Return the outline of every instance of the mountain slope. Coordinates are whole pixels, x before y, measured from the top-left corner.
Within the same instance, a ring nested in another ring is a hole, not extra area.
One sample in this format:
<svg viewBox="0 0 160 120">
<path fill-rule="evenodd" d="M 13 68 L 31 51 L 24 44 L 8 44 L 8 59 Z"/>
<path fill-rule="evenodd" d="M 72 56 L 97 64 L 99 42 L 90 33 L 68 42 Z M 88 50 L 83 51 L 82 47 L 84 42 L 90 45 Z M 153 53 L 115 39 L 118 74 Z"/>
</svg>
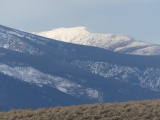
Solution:
<svg viewBox="0 0 160 120">
<path fill-rule="evenodd" d="M 116 35 L 112 34 L 103 34 L 91 33 L 84 27 L 77 27 L 73 28 L 62 28 L 54 29 L 50 31 L 40 32 L 35 32 L 33 33 L 44 37 L 45 37 L 62 41 L 72 43 L 85 45 L 89 46 L 93 46 L 102 48 L 116 52 L 128 54 L 143 55 L 160 55 L 160 45 L 150 44 L 145 42 L 134 40 L 133 38 L 129 37 L 126 35 L 120 34 Z"/>
<path fill-rule="evenodd" d="M 109 51 L 108 50 L 95 47 L 73 44 L 49 39 L 10 28 L 4 26 L 0 26 L 0 101 L 0 111 L 5 110 L 25 108 L 30 108 L 37 109 L 35 108 L 63 105 L 86 104 L 86 103 L 109 102 L 122 101 L 135 100 L 152 99 L 159 98 L 160 96 L 160 56 L 142 56 L 121 54 Z"/>
</svg>

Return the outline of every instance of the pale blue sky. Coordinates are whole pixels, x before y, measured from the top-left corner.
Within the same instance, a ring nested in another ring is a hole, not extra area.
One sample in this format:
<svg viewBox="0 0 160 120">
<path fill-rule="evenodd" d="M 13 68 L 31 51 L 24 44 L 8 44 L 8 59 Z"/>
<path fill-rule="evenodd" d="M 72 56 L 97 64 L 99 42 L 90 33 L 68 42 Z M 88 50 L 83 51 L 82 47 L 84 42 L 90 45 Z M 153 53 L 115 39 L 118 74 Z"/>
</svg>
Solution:
<svg viewBox="0 0 160 120">
<path fill-rule="evenodd" d="M 160 0 L 0 0 L 0 24 L 22 30 L 31 31 L 43 31 L 50 30 L 54 28 L 63 27 L 68 27 L 85 26 L 93 31 L 100 33 L 126 34 L 138 40 L 147 41 L 147 42 L 156 43 L 160 44 Z"/>
</svg>

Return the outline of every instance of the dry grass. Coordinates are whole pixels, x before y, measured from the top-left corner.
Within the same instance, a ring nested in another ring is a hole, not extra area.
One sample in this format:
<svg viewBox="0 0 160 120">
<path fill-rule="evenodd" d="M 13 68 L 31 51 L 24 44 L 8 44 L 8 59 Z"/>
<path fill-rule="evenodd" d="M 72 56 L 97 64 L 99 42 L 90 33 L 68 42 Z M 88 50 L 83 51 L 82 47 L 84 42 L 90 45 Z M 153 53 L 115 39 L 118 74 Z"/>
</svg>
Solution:
<svg viewBox="0 0 160 120">
<path fill-rule="evenodd" d="M 83 105 L 78 106 L 62 107 L 48 108 L 44 109 L 32 110 L 12 110 L 8 112 L 1 112 L 0 115 L 0 120 L 160 120 L 160 100 L 153 100 L 151 101 L 138 101 L 122 103 L 101 104 Z"/>
</svg>

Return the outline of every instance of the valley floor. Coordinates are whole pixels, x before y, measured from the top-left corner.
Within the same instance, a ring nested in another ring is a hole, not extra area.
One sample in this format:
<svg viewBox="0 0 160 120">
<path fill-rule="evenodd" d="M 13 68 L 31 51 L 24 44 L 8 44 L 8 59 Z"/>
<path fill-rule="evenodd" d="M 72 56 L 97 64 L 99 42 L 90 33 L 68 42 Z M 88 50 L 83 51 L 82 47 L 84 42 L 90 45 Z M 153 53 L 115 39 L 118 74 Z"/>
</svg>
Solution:
<svg viewBox="0 0 160 120">
<path fill-rule="evenodd" d="M 82 105 L 76 106 L 64 107 L 46 108 L 35 110 L 12 110 L 8 112 L 0 112 L 0 120 L 148 120 L 159 120 L 160 118 L 160 100 L 149 100 L 147 101 L 135 101 L 120 103 L 99 104 Z"/>
</svg>

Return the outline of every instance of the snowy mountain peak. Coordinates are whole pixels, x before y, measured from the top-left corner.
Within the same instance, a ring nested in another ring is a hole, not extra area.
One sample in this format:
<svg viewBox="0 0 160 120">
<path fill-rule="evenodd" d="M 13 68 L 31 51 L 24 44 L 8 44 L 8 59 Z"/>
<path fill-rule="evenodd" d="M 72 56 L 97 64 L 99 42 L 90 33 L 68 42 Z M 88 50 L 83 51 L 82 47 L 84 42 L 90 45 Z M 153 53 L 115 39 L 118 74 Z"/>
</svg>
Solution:
<svg viewBox="0 0 160 120">
<path fill-rule="evenodd" d="M 34 34 L 38 34 L 38 35 L 53 39 L 61 40 L 62 41 L 69 42 L 74 41 L 71 39 L 79 38 L 77 39 L 82 39 L 85 37 L 83 36 L 90 38 L 100 37 L 99 38 L 99 40 L 101 36 L 105 36 L 103 37 L 117 40 L 130 40 L 134 39 L 124 34 L 116 34 L 118 35 L 110 34 L 106 34 L 92 33 L 89 31 L 87 27 L 81 27 L 65 28 L 63 27 L 61 28 L 54 29 L 50 31 L 38 32 L 34 32 Z"/>
<path fill-rule="evenodd" d="M 86 27 L 78 27 L 70 28 L 66 28 L 62 27 L 64 28 L 53 29 L 51 32 L 59 34 L 63 34 L 63 33 L 74 36 L 75 35 L 83 34 L 90 33 L 88 32 Z"/>
<path fill-rule="evenodd" d="M 54 29 L 50 31 L 40 32 L 34 32 L 34 34 L 49 38 L 54 39 L 65 42 L 69 42 L 71 43 L 84 45 L 97 47 L 102 48 L 116 52 L 127 54 L 144 55 L 160 55 L 160 47 L 159 45 L 151 44 L 133 39 L 133 38 L 123 34 L 105 34 L 93 33 L 89 32 L 87 28 L 85 27 L 76 27 L 72 28 L 62 28 Z"/>
<path fill-rule="evenodd" d="M 62 40 L 62 42 L 64 38 L 65 42 L 70 42 L 70 40 L 77 38 L 77 37 L 85 35 L 89 33 L 90 32 L 88 32 L 86 27 L 81 27 L 67 28 L 61 27 L 63 28 L 54 29 L 50 31 L 40 32 L 39 33 L 35 32 L 34 34 L 35 34 L 45 37 L 53 39 Z"/>
</svg>

